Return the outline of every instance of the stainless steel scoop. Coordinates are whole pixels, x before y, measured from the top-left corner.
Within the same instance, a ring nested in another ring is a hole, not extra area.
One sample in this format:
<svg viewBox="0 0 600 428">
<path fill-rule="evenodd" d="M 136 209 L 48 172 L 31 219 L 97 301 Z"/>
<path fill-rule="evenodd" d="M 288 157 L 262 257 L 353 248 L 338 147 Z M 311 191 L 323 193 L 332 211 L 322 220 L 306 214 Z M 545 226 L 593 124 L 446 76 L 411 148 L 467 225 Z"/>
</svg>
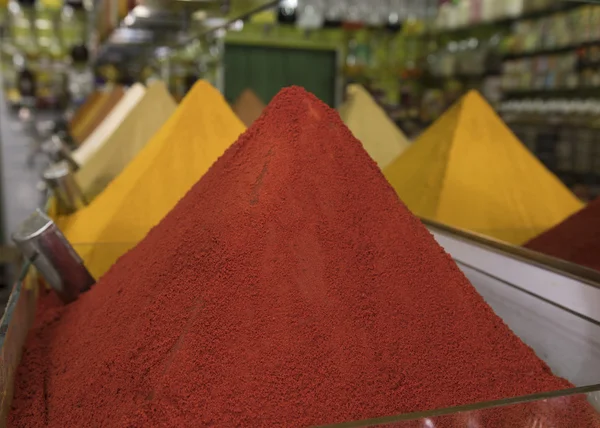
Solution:
<svg viewBox="0 0 600 428">
<path fill-rule="evenodd" d="M 62 161 L 66 161 L 72 171 L 75 172 L 80 168 L 78 163 L 74 159 L 72 156 L 72 153 L 68 146 L 59 136 L 55 134 L 48 140 L 42 144 L 42 150 L 50 159 L 54 163 Z"/>
<path fill-rule="evenodd" d="M 56 292 L 64 303 L 68 303 L 77 299 L 80 293 L 87 291 L 95 282 L 92 276 L 84 265 L 82 260 L 62 233 L 51 219 L 38 209 L 23 222 L 18 231 L 11 236 L 13 240 L 27 259 L 32 262 L 48 283 Z"/>
<path fill-rule="evenodd" d="M 59 214 L 70 214 L 78 210 L 88 204 L 82 192 L 67 161 L 62 160 L 49 167 L 43 174 L 43 178 L 46 183 L 56 198 L 59 210 Z"/>
</svg>

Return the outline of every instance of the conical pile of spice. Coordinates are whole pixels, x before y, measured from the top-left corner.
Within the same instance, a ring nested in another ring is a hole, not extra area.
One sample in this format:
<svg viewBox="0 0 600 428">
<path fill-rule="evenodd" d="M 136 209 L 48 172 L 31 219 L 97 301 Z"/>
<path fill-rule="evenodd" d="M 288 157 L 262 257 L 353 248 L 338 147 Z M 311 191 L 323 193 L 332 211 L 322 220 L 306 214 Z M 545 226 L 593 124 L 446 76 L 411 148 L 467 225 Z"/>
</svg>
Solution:
<svg viewBox="0 0 600 428">
<path fill-rule="evenodd" d="M 528 248 L 555 257 L 600 271 L 600 197 L 581 210 L 568 218 L 553 228 L 532 239 L 523 246 Z"/>
<path fill-rule="evenodd" d="M 120 124 L 122 120 L 136 105 L 144 96 L 146 92 L 145 86 L 139 83 L 137 83 L 131 87 L 94 130 L 86 140 L 73 153 L 73 157 L 79 165 L 85 165 L 93 156 L 98 149 L 110 135 Z"/>
<path fill-rule="evenodd" d="M 44 311 L 29 339 L 18 374 L 10 426 L 104 426 L 198 426 L 297 427 L 347 421 L 509 397 L 570 387 L 568 382 L 552 375 L 548 367 L 497 317 L 417 218 L 406 209 L 369 156 L 340 120 L 338 114 L 301 88 L 285 88 L 274 98 L 258 121 L 222 156 L 176 206 L 135 248 L 122 257 L 99 282 L 76 302 L 61 309 Z M 554 426 L 599 427 L 597 417 L 583 398 L 569 397 L 547 415 L 535 404 L 512 407 L 482 420 L 485 427 L 515 426 L 527 418 L 543 416 Z"/>
<path fill-rule="evenodd" d="M 81 121 L 90 114 L 90 112 L 94 110 L 96 105 L 102 98 L 102 92 L 98 90 L 94 90 L 85 100 L 83 104 L 76 110 L 69 122 L 68 128 L 70 133 L 72 134 L 74 129 L 76 129 Z M 73 140 L 79 145 L 82 141 L 77 141 Z"/>
<path fill-rule="evenodd" d="M 384 170 L 385 176 L 401 198 L 416 215 L 455 227 L 471 231 L 510 243 L 520 245 L 557 224 L 581 208 L 583 204 L 536 158 L 528 150 L 501 120 L 487 102 L 475 91 L 471 91 L 446 112 L 400 156 Z"/>
<path fill-rule="evenodd" d="M 110 112 L 117 104 L 125 94 L 124 88 L 117 86 L 108 90 L 100 91 L 98 99 L 96 99 L 90 108 L 76 120 L 72 122 L 70 129 L 70 133 L 72 137 L 77 143 L 82 144 L 102 122 Z"/>
<path fill-rule="evenodd" d="M 104 188 L 125 165 L 116 158 L 114 164 L 110 156 L 112 152 L 110 148 L 116 148 L 121 146 L 125 149 L 131 142 L 135 146 L 138 140 L 132 142 L 113 138 L 105 149 L 104 145 L 108 142 L 139 102 L 146 95 L 146 89 L 142 84 L 136 83 L 118 101 L 102 121 L 93 130 L 85 140 L 73 153 L 73 158 L 80 168 L 77 173 L 77 180 L 80 188 L 88 201 L 92 200 L 94 196 Z M 55 220 L 58 207 L 56 199 L 51 199 L 49 206 L 49 214 Z M 137 126 L 140 122 L 135 122 L 133 126 Z M 162 108 L 158 107 L 158 111 L 162 112 Z M 145 133 L 148 138 L 152 134 Z M 98 160 L 94 159 L 98 153 Z"/>
<path fill-rule="evenodd" d="M 342 119 L 358 140 L 362 142 L 364 148 L 376 163 L 383 169 L 399 156 L 410 144 L 407 138 L 403 133 L 388 116 L 386 112 L 380 107 L 363 86 L 356 84 L 352 84 L 347 87 L 347 101 L 340 107 L 339 112 Z"/>
<path fill-rule="evenodd" d="M 237 99 L 233 105 L 233 110 L 238 117 L 245 125 L 247 127 L 251 126 L 254 122 L 261 114 L 265 107 L 264 103 L 260 99 L 251 89 L 245 89 Z"/>
<path fill-rule="evenodd" d="M 163 82 L 155 82 L 142 92 L 142 96 L 128 104 L 123 105 L 124 109 L 120 109 L 121 105 L 117 106 L 102 125 L 98 129 L 99 133 L 95 139 L 90 138 L 74 154 L 75 159 L 87 159 L 75 176 L 77 181 L 89 201 L 103 190 L 124 168 L 146 144 L 174 112 L 177 106 Z M 130 95 L 128 91 L 123 101 Z"/>
<path fill-rule="evenodd" d="M 72 244 L 89 244 L 75 246 L 91 273 L 98 278 L 126 251 L 142 239 L 173 207 L 177 202 L 239 136 L 244 131 L 244 127 L 231 110 L 219 92 L 208 83 L 200 80 L 191 90 L 168 120 L 118 176 L 86 207 L 72 215 L 55 220 Z"/>
</svg>

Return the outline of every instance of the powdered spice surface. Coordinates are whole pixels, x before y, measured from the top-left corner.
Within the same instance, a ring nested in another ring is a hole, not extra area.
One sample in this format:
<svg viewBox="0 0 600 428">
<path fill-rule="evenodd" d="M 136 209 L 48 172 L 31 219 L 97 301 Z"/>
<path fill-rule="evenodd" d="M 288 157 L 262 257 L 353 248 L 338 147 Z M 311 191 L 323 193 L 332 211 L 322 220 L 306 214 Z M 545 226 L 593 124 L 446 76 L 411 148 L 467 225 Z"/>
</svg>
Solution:
<svg viewBox="0 0 600 428">
<path fill-rule="evenodd" d="M 362 142 L 364 148 L 382 170 L 389 165 L 410 146 L 409 140 L 390 118 L 385 111 L 362 85 L 356 84 L 350 84 L 347 88 L 347 101 L 338 109 L 342 120 L 358 140 Z"/>
<path fill-rule="evenodd" d="M 559 224 L 531 240 L 524 245 L 527 248 L 555 257 L 600 271 L 600 197 Z"/>
<path fill-rule="evenodd" d="M 421 223 L 402 204 L 373 161 L 332 110 L 304 90 L 292 86 L 278 94 L 255 124 L 223 155 L 176 206 L 135 248 L 123 256 L 97 284 L 76 302 L 39 320 L 30 337 L 18 377 L 10 426 L 195 427 L 199 426 L 296 427 L 347 421 L 469 403 L 570 387 L 568 382 L 555 376 L 497 317 Z M 595 414 L 582 399 L 552 412 L 554 426 L 598 427 Z M 532 416 L 532 409 L 500 411 L 485 427 L 505 427 Z M 460 415 L 445 426 L 461 425 Z"/>
<path fill-rule="evenodd" d="M 258 119 L 265 107 L 265 106 L 261 99 L 250 89 L 245 89 L 236 100 L 233 105 L 233 109 L 236 114 L 244 124 L 246 127 L 250 127 L 254 121 Z"/>
<path fill-rule="evenodd" d="M 583 207 L 581 201 L 521 143 L 490 105 L 477 91 L 472 90 L 466 94 L 429 127 L 416 141 L 384 170 L 386 177 L 412 212 L 421 217 L 437 221 L 453 227 L 470 231 L 512 244 L 521 245 L 546 230 L 556 225 Z"/>
<path fill-rule="evenodd" d="M 110 112 L 118 103 L 125 93 L 124 89 L 119 86 L 100 93 L 99 97 L 88 110 L 85 111 L 77 121 L 72 123 L 70 127 L 71 136 L 81 145 L 102 122 Z"/>
<path fill-rule="evenodd" d="M 115 263 L 118 258 L 142 239 L 175 205 L 225 151 L 246 129 L 236 117 L 218 91 L 207 82 L 200 80 L 194 86 L 175 111 L 116 178 L 88 205 L 70 216 L 57 218 L 56 222 L 72 244 L 92 243 L 97 245 L 80 245 L 75 248 L 94 277 L 99 278 Z M 137 121 L 138 126 L 144 125 Z"/>
<path fill-rule="evenodd" d="M 72 118 L 69 123 L 69 129 L 72 133 L 72 129 L 77 127 L 80 121 L 81 121 L 88 115 L 90 111 L 94 109 L 94 106 L 101 98 L 102 93 L 98 90 L 94 90 L 86 99 L 84 103 L 76 110 Z M 79 144 L 84 141 L 76 141 L 76 144 Z"/>
</svg>

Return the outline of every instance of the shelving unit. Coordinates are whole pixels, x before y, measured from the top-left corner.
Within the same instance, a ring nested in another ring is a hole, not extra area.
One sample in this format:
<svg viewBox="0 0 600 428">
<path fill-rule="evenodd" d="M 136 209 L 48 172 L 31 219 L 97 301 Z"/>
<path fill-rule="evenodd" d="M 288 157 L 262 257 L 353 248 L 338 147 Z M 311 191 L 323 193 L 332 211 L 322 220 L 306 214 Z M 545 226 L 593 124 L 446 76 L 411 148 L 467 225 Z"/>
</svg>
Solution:
<svg viewBox="0 0 600 428">
<path fill-rule="evenodd" d="M 536 19 L 545 17 L 554 13 L 565 12 L 572 10 L 582 5 L 580 1 L 567 0 L 550 7 L 537 10 L 528 11 L 518 16 L 508 16 L 488 21 L 477 22 L 469 25 L 455 28 L 434 29 L 427 32 L 426 35 L 440 37 L 440 36 L 451 37 L 458 37 L 475 33 L 493 27 L 506 27 L 521 21 Z"/>
<path fill-rule="evenodd" d="M 510 90 L 504 91 L 504 99 L 507 100 L 518 98 L 518 99 L 525 98 L 540 98 L 544 99 L 553 98 L 596 98 L 600 97 L 600 86 L 593 86 L 587 87 L 564 88 L 558 88 L 552 89 L 544 88 L 536 89 Z"/>
<path fill-rule="evenodd" d="M 570 45 L 565 46 L 542 49 L 532 51 L 524 52 L 507 53 L 502 56 L 503 60 L 510 60 L 528 58 L 547 55 L 552 55 L 572 52 L 584 48 L 596 46 L 600 46 L 600 40 L 596 41 L 592 41 L 582 42 Z"/>
<path fill-rule="evenodd" d="M 600 134 L 592 123 L 577 119 L 577 111 L 568 106 L 575 100 L 600 100 L 600 38 L 594 21 L 600 16 L 598 3 L 573 1 L 565 1 L 545 9 L 528 12 L 515 17 L 507 17 L 456 28 L 429 31 L 424 37 L 439 48 L 428 55 L 441 55 L 431 68 L 441 76 L 432 78 L 425 72 L 422 77 L 424 86 L 444 88 L 451 84 L 464 90 L 471 88 L 479 89 L 493 101 L 485 91 L 486 87 L 500 88 L 500 96 L 493 105 L 501 108 L 505 102 L 532 102 L 541 106 L 548 102 L 563 103 L 564 110 L 554 122 L 541 110 L 537 120 L 534 115 L 522 115 L 517 122 L 508 118 L 507 123 L 531 150 L 568 185 L 587 185 L 592 194 L 600 194 L 600 162 L 592 162 L 586 166 L 576 159 L 600 157 Z M 481 72 L 465 74 L 463 64 L 471 64 L 476 60 L 482 61 Z M 501 41 L 485 52 L 480 51 L 493 35 Z M 445 60 L 443 55 L 454 56 L 453 60 Z"/>
</svg>

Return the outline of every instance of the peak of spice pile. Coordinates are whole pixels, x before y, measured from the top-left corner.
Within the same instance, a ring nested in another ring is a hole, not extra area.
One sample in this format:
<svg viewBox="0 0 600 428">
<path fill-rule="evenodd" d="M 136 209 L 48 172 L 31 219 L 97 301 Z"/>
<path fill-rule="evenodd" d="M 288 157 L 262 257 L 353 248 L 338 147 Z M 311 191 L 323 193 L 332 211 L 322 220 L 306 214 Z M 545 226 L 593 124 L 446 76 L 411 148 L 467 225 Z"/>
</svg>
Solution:
<svg viewBox="0 0 600 428">
<path fill-rule="evenodd" d="M 258 119 L 265 107 L 265 106 L 261 99 L 250 89 L 245 89 L 237 99 L 233 105 L 233 110 L 240 120 L 244 123 L 246 127 L 250 127 L 254 121 Z"/>
<path fill-rule="evenodd" d="M 417 218 L 404 206 L 360 144 L 342 123 L 337 113 L 301 88 L 285 88 L 274 98 L 258 121 L 221 157 L 177 205 L 135 248 L 122 257 L 98 283 L 71 305 L 41 315 L 30 338 L 19 370 L 10 426 L 104 426 L 194 426 L 299 427 L 347 421 L 516 396 L 570 387 L 568 382 L 552 375 L 548 367 L 497 317 Z M 542 416 L 558 426 L 599 427 L 593 411 L 584 399 L 566 398 L 568 403 Z M 481 426 L 516 426 L 525 419 L 538 416 L 548 405 L 528 404 L 494 413 Z"/>
<path fill-rule="evenodd" d="M 381 168 L 385 168 L 410 145 L 409 141 L 402 131 L 397 127 L 387 114 L 377 103 L 363 86 L 358 84 L 350 84 L 347 89 L 347 101 L 340 107 L 339 111 L 341 118 L 357 139 L 361 141 L 366 151 Z"/>
<path fill-rule="evenodd" d="M 531 240 L 524 245 L 527 248 L 555 257 L 600 271 L 600 197 L 581 210 L 554 227 Z"/>
<path fill-rule="evenodd" d="M 415 214 L 455 227 L 471 231 L 510 243 L 520 245 L 563 220 L 581 208 L 582 204 L 559 179 L 550 172 L 517 138 L 478 92 L 470 91 L 445 113 L 415 141 L 413 145 L 384 170 L 385 175 L 400 197 Z"/>
<path fill-rule="evenodd" d="M 83 259 L 93 276 L 98 279 L 125 252 L 142 239 L 152 227 L 160 221 L 236 139 L 245 129 L 217 90 L 205 81 L 198 81 L 172 115 L 124 169 L 89 205 L 72 215 L 56 219 L 57 223 Z"/>
</svg>

